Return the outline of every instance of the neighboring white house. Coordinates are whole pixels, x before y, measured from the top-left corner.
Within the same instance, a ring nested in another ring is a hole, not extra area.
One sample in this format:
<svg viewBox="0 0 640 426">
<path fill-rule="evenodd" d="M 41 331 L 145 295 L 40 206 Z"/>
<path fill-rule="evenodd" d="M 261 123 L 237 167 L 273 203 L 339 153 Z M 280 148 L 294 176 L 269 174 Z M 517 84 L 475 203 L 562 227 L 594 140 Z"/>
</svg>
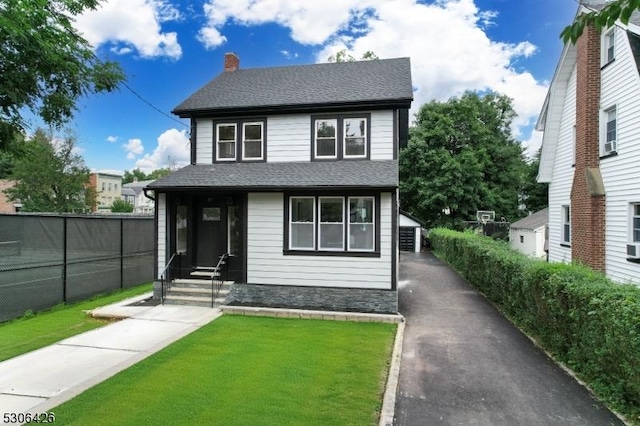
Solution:
<svg viewBox="0 0 640 426">
<path fill-rule="evenodd" d="M 422 225 L 418 220 L 407 213 L 401 211 L 399 217 L 399 247 L 400 251 L 421 252 L 422 230 Z"/>
<path fill-rule="evenodd" d="M 134 180 L 133 182 L 122 185 L 122 189 L 121 196 L 123 200 L 131 204 L 134 208 L 133 213 L 138 214 L 153 214 L 155 205 L 153 200 L 145 196 L 144 192 L 144 188 L 156 180 L 150 180 L 140 181 Z"/>
<path fill-rule="evenodd" d="M 409 58 L 265 68 L 241 69 L 236 54 L 226 54 L 224 71 L 176 107 L 173 113 L 191 120 L 191 164 L 147 186 L 156 196 L 157 234 L 157 279 L 175 253 L 173 273 L 187 277 L 195 268 L 213 267 L 223 253 L 228 253 L 228 279 L 235 282 L 225 303 L 235 304 L 397 313 L 398 215 L 398 149 L 407 143 L 408 113 L 413 95 Z M 156 298 L 161 293 L 156 283 Z"/>
<path fill-rule="evenodd" d="M 510 225 L 509 233 L 511 246 L 515 249 L 529 256 L 537 258 L 542 258 L 546 259 L 547 255 L 546 250 L 546 239 L 548 220 L 548 209 L 543 209 L 524 218 Z"/>
<path fill-rule="evenodd" d="M 575 45 L 570 43 L 565 45 L 536 128 L 544 131 L 538 182 L 549 182 L 549 261 L 578 261 L 604 273 L 615 281 L 640 283 L 640 139 L 640 13 L 635 11 L 627 26 L 620 23 L 600 32 L 588 26 Z M 606 1 L 591 1 L 589 7 L 602 8 Z M 578 13 L 588 13 L 587 9 L 580 7 Z"/>
</svg>

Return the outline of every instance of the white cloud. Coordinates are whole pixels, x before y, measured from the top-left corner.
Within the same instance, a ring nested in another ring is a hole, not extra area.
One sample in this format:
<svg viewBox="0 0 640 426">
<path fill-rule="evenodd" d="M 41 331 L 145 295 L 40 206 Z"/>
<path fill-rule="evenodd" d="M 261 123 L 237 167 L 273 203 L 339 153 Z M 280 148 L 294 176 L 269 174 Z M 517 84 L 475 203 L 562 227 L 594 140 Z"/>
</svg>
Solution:
<svg viewBox="0 0 640 426">
<path fill-rule="evenodd" d="M 298 58 L 299 54 L 297 53 L 293 53 L 287 50 L 281 50 L 280 52 L 285 58 L 290 59 Z"/>
<path fill-rule="evenodd" d="M 110 143 L 114 143 L 118 141 L 118 138 L 119 137 L 110 135 L 110 136 L 107 137 L 106 140 L 107 141 Z"/>
<path fill-rule="evenodd" d="M 180 12 L 166 0 L 108 0 L 100 4 L 96 10 L 88 11 L 77 17 L 75 26 L 96 49 L 103 44 L 111 45 L 111 51 L 120 54 L 128 54 L 135 48 L 140 56 L 149 58 L 163 56 L 178 60 L 182 54 L 182 50 L 177 40 L 177 34 L 173 32 L 162 32 L 161 22 L 181 20 Z"/>
<path fill-rule="evenodd" d="M 159 168 L 170 167 L 180 167 L 188 164 L 190 157 L 189 139 L 185 130 L 178 130 L 174 128 L 166 131 L 158 137 L 158 144 L 153 153 L 147 154 L 136 162 L 136 166 L 146 173 Z"/>
<path fill-rule="evenodd" d="M 136 158 L 136 156 L 141 154 L 144 152 L 144 148 L 143 144 L 141 140 L 137 138 L 129 139 L 127 143 L 122 145 L 127 153 L 127 159 L 132 160 Z"/>
<path fill-rule="evenodd" d="M 530 72 L 516 70 L 515 63 L 536 53 L 536 46 L 525 40 L 518 43 L 506 43 L 490 39 L 484 28 L 495 24 L 496 12 L 489 10 L 480 10 L 473 0 L 440 0 L 426 4 L 411 0 L 325 0 L 321 2 L 286 2 L 279 0 L 209 0 L 204 9 L 208 20 L 204 30 L 210 31 L 219 39 L 224 38 L 223 26 L 230 21 L 246 25 L 257 25 L 272 21 L 289 29 L 294 40 L 302 44 L 317 45 L 316 61 L 325 62 L 329 56 L 343 49 L 358 59 L 367 51 L 373 51 L 379 58 L 411 57 L 413 85 L 415 89 L 412 114 L 423 104 L 432 100 L 444 101 L 467 91 L 480 91 L 493 90 L 511 97 L 518 116 L 514 122 L 515 135 L 519 137 L 528 129 L 537 116 L 547 91 L 547 82 L 538 82 Z M 210 47 L 216 45 L 213 39 Z"/>
<path fill-rule="evenodd" d="M 543 132 L 532 130 L 530 137 L 522 142 L 523 147 L 525 148 L 525 152 L 528 157 L 533 157 L 537 152 L 541 146 L 542 142 Z"/>
</svg>

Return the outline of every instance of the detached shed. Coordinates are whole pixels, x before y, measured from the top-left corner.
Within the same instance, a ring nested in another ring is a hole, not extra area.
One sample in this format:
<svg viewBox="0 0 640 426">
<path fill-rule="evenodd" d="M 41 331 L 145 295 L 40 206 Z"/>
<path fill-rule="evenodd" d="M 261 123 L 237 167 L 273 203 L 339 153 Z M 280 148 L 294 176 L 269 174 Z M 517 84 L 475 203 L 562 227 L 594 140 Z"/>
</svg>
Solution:
<svg viewBox="0 0 640 426">
<path fill-rule="evenodd" d="M 415 218 L 406 212 L 400 211 L 399 218 L 399 247 L 400 251 L 420 252 L 421 248 L 421 238 L 422 224 Z"/>
<path fill-rule="evenodd" d="M 543 209 L 510 225 L 510 243 L 513 248 L 520 251 L 526 255 L 538 258 L 546 258 L 546 247 L 548 220 L 548 209 Z"/>
</svg>

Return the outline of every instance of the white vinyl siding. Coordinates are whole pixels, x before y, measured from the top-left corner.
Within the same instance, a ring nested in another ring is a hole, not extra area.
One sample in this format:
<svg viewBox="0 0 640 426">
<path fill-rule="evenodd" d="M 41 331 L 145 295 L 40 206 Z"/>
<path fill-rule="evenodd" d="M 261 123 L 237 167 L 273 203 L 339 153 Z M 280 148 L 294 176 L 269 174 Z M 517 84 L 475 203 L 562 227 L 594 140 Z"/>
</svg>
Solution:
<svg viewBox="0 0 640 426">
<path fill-rule="evenodd" d="M 211 164 L 213 160 L 213 121 L 210 119 L 198 119 L 196 122 L 196 164 Z"/>
<path fill-rule="evenodd" d="M 571 262 L 571 248 L 562 246 L 563 242 L 563 220 L 561 206 L 570 204 L 570 195 L 574 172 L 574 138 L 576 91 L 575 67 L 569 78 L 560 124 L 559 137 L 552 174 L 552 179 L 549 185 L 549 261 Z"/>
<path fill-rule="evenodd" d="M 617 125 L 617 156 L 601 159 L 600 168 L 606 192 L 605 257 L 605 266 L 607 275 L 618 282 L 640 284 L 640 264 L 627 261 L 626 246 L 629 242 L 629 204 L 640 200 L 640 162 L 640 120 L 640 78 L 625 31 L 616 31 L 615 61 L 602 70 L 601 91 L 601 106 L 616 105 Z"/>
<path fill-rule="evenodd" d="M 544 250 L 545 230 L 544 226 L 534 230 L 513 228 L 510 229 L 510 243 L 511 247 L 527 255 L 532 257 L 544 259 L 547 256 Z"/>
<path fill-rule="evenodd" d="M 394 127 L 393 122 L 394 118 L 393 111 L 377 111 L 371 113 L 370 158 L 372 160 L 389 160 L 393 159 L 394 139 Z"/>
<path fill-rule="evenodd" d="M 280 116 L 269 116 L 267 120 L 267 162 L 301 162 L 310 161 L 311 149 L 310 132 L 311 120 L 310 115 L 284 115 Z"/>
<path fill-rule="evenodd" d="M 297 255 L 283 255 L 284 223 L 284 195 L 280 193 L 250 193 L 248 197 L 247 250 L 247 279 L 250 284 L 261 284 L 307 286 L 319 286 L 387 289 L 391 289 L 391 249 L 392 233 L 391 229 L 392 193 L 381 193 L 380 198 L 380 257 L 319 256 Z"/>
<path fill-rule="evenodd" d="M 158 259 L 157 270 L 157 277 L 160 278 L 160 275 L 164 269 L 168 260 L 166 257 L 167 249 L 167 234 L 166 232 L 168 224 L 167 219 L 167 211 L 166 194 L 162 193 L 158 193 L 156 202 L 158 206 L 156 206 L 158 213 L 158 220 L 156 224 L 157 228 Z"/>
</svg>

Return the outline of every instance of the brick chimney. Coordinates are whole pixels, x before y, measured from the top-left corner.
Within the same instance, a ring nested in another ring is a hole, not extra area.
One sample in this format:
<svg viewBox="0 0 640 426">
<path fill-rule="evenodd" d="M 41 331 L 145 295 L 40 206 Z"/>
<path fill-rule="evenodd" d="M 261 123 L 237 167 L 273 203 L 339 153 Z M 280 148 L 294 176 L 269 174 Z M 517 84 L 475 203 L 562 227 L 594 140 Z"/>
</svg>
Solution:
<svg viewBox="0 0 640 426">
<path fill-rule="evenodd" d="M 575 166 L 571 195 L 571 241 L 572 259 L 599 271 L 605 272 L 605 190 L 599 167 L 600 163 L 600 105 L 601 83 L 600 54 L 600 34 L 593 25 L 588 25 L 577 42 L 576 100 Z"/>
<path fill-rule="evenodd" d="M 224 62 L 224 71 L 227 72 L 232 72 L 238 69 L 239 68 L 239 64 L 240 62 L 238 57 L 235 53 L 231 52 L 227 52 L 229 53 L 225 53 Z"/>
</svg>

